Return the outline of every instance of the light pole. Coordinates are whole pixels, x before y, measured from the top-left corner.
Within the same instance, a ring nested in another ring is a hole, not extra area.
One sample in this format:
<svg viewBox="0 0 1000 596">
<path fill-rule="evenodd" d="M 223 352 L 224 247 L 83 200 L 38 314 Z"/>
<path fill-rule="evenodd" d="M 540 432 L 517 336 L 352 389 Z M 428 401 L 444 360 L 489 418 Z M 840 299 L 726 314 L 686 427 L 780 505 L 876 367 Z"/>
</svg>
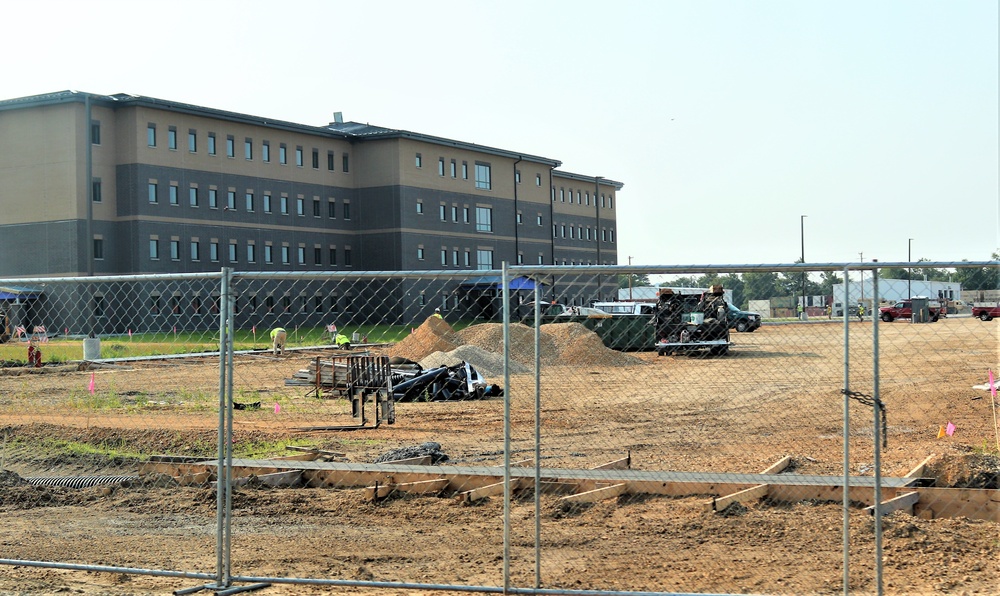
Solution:
<svg viewBox="0 0 1000 596">
<path fill-rule="evenodd" d="M 861 290 L 861 302 L 864 303 L 864 273 L 863 269 L 860 270 L 861 278 L 860 288 Z M 859 261 L 863 263 L 863 252 L 859 252 Z"/>
<path fill-rule="evenodd" d="M 912 299 L 911 278 L 912 280 L 912 267 L 908 267 L 908 290 L 907 299 Z M 908 241 L 908 263 L 912 264 L 912 237 Z"/>
<path fill-rule="evenodd" d="M 633 297 L 632 290 L 632 275 L 630 272 L 628 275 L 629 301 L 632 301 Z M 631 265 L 633 256 L 628 256 L 628 264 Z"/>
<path fill-rule="evenodd" d="M 804 251 L 804 220 L 807 216 L 801 214 L 800 219 L 801 254 L 801 262 L 805 264 Z M 805 297 L 805 270 L 802 273 L 801 287 L 802 293 L 802 313 L 805 313 L 806 300 Z"/>
</svg>

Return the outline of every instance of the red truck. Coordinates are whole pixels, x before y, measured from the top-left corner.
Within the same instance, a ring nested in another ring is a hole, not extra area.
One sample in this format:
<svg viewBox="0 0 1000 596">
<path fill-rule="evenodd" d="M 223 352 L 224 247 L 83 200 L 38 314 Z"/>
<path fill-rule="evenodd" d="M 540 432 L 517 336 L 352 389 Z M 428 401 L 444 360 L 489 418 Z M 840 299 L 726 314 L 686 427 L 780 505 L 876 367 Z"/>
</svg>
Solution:
<svg viewBox="0 0 1000 596">
<path fill-rule="evenodd" d="M 912 304 L 910 300 L 902 300 L 890 306 L 883 306 L 879 308 L 880 317 L 883 322 L 891 322 L 896 319 L 912 320 Z M 946 315 L 946 310 L 938 301 L 929 301 L 929 305 L 930 321 L 937 322 L 939 318 Z"/>
<path fill-rule="evenodd" d="M 972 316 L 980 319 L 983 321 L 989 321 L 996 317 L 1000 317 L 1000 303 L 982 303 L 978 302 L 973 304 L 972 309 Z"/>
</svg>

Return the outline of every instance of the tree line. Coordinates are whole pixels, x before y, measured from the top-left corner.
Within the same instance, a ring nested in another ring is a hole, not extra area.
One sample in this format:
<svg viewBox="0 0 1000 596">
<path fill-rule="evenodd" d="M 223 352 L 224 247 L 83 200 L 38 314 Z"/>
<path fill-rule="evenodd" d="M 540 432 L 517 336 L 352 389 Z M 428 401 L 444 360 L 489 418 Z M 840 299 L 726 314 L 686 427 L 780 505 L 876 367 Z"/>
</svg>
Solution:
<svg viewBox="0 0 1000 596">
<path fill-rule="evenodd" d="M 760 300 L 803 294 L 803 274 L 794 272 L 777 273 L 762 271 L 754 271 L 745 273 L 720 275 L 714 273 L 698 276 L 680 277 L 662 285 L 703 288 L 718 284 L 733 291 L 733 303 L 745 308 L 750 300 Z M 982 267 L 957 268 L 953 269 L 916 266 L 912 268 L 888 267 L 877 268 L 881 279 L 903 279 L 954 282 L 961 283 L 963 290 L 983 290 L 1000 288 L 1000 268 Z M 820 272 L 819 282 L 805 275 L 805 295 L 832 295 L 834 285 L 843 283 L 843 279 L 836 271 Z M 647 275 L 619 275 L 619 288 L 633 287 L 652 286 Z M 1000 253 L 992 253 L 991 260 L 1000 261 Z M 927 258 L 916 262 L 928 262 Z M 803 262 L 799 258 L 796 263 Z"/>
</svg>

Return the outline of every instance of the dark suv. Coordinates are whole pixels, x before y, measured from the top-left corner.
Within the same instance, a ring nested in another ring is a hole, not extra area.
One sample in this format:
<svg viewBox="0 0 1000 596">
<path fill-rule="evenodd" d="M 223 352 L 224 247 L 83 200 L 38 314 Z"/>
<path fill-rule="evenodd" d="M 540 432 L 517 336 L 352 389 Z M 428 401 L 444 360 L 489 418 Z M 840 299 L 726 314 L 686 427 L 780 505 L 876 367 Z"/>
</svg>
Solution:
<svg viewBox="0 0 1000 596">
<path fill-rule="evenodd" d="M 761 316 L 757 313 L 750 312 L 741 310 L 732 304 L 728 304 L 729 310 L 728 318 L 729 322 L 729 328 L 734 329 L 739 332 L 753 332 L 761 326 Z"/>
</svg>

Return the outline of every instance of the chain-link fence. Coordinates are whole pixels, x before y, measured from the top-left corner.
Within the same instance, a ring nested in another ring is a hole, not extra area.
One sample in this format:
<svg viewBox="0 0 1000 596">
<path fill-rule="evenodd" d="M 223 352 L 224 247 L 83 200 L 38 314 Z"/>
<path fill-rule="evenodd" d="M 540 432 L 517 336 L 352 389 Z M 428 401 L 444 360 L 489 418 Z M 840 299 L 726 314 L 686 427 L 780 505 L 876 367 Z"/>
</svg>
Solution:
<svg viewBox="0 0 1000 596">
<path fill-rule="evenodd" d="M 879 279 L 871 266 L 778 265 L 707 267 L 515 267 L 504 271 L 325 274 L 233 274 L 0 281 L 4 367 L 0 369 L 4 537 L 0 578 L 50 590 L 35 566 L 89 571 L 86 581 L 109 588 L 152 589 L 255 587 L 302 590 L 347 586 L 388 591 L 410 588 L 497 592 L 656 592 L 775 593 L 991 591 L 999 572 L 996 401 L 989 389 L 1000 346 L 996 324 L 982 311 L 999 298 L 995 289 L 968 291 L 959 282 Z M 949 270 L 957 280 L 996 279 L 997 263 L 921 264 Z"/>
</svg>

